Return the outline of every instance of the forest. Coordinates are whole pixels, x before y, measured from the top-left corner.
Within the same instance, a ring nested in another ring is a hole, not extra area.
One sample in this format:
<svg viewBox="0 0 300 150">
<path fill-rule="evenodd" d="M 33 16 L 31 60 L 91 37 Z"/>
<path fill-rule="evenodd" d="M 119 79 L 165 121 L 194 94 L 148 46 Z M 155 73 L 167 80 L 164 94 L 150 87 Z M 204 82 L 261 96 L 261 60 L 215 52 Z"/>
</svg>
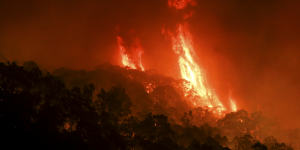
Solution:
<svg viewBox="0 0 300 150">
<path fill-rule="evenodd" d="M 229 113 L 221 117 L 216 117 L 205 108 L 190 108 L 182 98 L 177 85 L 182 82 L 150 73 L 143 73 L 106 64 L 93 71 L 77 71 L 61 68 L 51 73 L 41 69 L 35 62 L 26 62 L 21 65 L 14 62 L 0 63 L 0 117 L 1 145 L 7 149 L 16 149 L 20 147 L 24 149 L 85 149 L 92 150 L 96 149 L 115 150 L 211 150 L 293 150 L 291 146 L 276 139 L 272 134 L 269 124 L 260 112 L 250 113 L 244 110 Z"/>
</svg>

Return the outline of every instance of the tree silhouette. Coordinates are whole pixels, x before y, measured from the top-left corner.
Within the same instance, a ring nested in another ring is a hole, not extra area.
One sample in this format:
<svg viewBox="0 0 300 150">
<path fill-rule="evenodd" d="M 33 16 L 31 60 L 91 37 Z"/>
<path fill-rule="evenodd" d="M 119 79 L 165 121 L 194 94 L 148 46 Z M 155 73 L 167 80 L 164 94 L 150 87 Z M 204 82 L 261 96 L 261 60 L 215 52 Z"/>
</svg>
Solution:
<svg viewBox="0 0 300 150">
<path fill-rule="evenodd" d="M 255 150 L 268 150 L 267 146 L 264 145 L 259 142 L 256 142 L 253 146 L 252 144 L 252 149 Z"/>
<path fill-rule="evenodd" d="M 228 150 L 226 146 L 230 146 L 230 141 L 225 135 L 236 135 L 233 141 L 233 149 L 238 150 L 249 150 L 247 149 L 264 150 L 267 148 L 271 150 L 289 150 L 292 148 L 283 143 L 280 143 L 273 137 L 266 138 L 262 144 L 250 135 L 251 131 L 256 128 L 255 121 L 259 120 L 259 114 L 250 116 L 246 111 L 241 111 L 229 114 L 217 121 L 208 111 L 203 108 L 199 108 L 189 111 L 182 119 L 182 123 L 177 123 L 166 115 L 170 113 L 164 110 L 152 112 L 147 109 L 148 114 L 144 115 L 137 115 L 132 112 L 133 102 L 127 94 L 127 90 L 121 85 L 115 86 L 108 90 L 97 88 L 93 85 L 88 83 L 77 86 L 72 86 L 68 85 L 60 78 L 39 69 L 38 65 L 33 62 L 27 62 L 22 66 L 15 63 L 0 63 L 0 124 L 1 148 L 16 149 L 20 146 L 25 149 L 82 149 L 133 150 L 194 150 L 198 149 L 203 150 Z M 166 88 L 160 88 L 153 94 L 163 99 L 161 105 L 171 103 L 165 100 L 174 92 L 174 97 L 178 96 L 173 88 L 168 87 Z M 154 109 L 168 109 L 168 107 L 160 106 Z M 161 112 L 165 114 L 157 114 Z"/>
</svg>

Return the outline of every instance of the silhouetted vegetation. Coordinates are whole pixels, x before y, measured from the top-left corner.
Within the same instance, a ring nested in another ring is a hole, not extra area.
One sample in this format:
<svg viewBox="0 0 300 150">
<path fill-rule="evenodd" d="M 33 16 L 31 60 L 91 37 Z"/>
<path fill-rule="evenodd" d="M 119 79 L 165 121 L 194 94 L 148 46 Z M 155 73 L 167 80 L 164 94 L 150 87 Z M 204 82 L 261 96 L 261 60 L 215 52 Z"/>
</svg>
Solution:
<svg viewBox="0 0 300 150">
<path fill-rule="evenodd" d="M 253 137 L 255 129 L 260 127 L 253 123 L 260 119 L 259 115 L 252 114 L 250 117 L 246 111 L 241 111 L 234 113 L 227 114 L 224 118 L 218 119 L 214 118 L 209 112 L 202 108 L 195 109 L 185 113 L 179 122 L 174 121 L 170 121 L 168 114 L 170 111 L 165 110 L 169 106 L 162 106 L 157 104 L 153 104 L 153 108 L 149 108 L 136 103 L 128 95 L 126 89 L 120 85 L 111 87 L 109 90 L 105 89 L 98 89 L 94 85 L 87 83 L 76 86 L 67 84 L 58 77 L 51 75 L 50 73 L 41 71 L 35 63 L 31 62 L 27 62 L 22 66 L 12 63 L 0 63 L 0 116 L 1 146 L 7 149 L 15 149 L 20 146 L 24 149 L 89 149 L 152 150 L 157 150 L 161 149 L 166 150 L 225 150 L 229 149 L 242 150 L 264 150 L 268 149 L 273 150 L 291 150 L 289 146 L 283 143 L 279 143 L 274 137 L 268 137 L 262 142 Z M 171 87 L 165 86 L 155 91 L 153 95 L 163 94 L 167 91 L 173 91 Z M 142 111 L 133 110 L 132 107 L 143 107 L 146 109 Z M 144 99 L 140 99 L 140 103 L 149 103 L 149 98 Z M 169 103 L 165 100 L 164 104 Z"/>
</svg>

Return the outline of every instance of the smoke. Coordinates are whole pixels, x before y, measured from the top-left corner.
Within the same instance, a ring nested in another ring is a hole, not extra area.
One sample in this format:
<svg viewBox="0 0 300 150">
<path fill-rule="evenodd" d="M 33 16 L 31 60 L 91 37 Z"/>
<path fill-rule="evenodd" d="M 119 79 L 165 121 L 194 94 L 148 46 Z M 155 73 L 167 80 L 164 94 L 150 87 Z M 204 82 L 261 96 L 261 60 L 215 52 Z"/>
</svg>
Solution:
<svg viewBox="0 0 300 150">
<path fill-rule="evenodd" d="M 253 1 L 249 0 L 215 1 L 196 1 L 197 5 L 188 4 L 187 10 L 168 9 L 168 0 L 153 0 L 149 1 L 131 0 L 125 1 L 121 0 L 99 1 L 94 0 L 84 1 L 76 0 L 71 2 L 64 0 L 40 1 L 36 0 L 26 1 L 0 1 L 0 53 L 7 59 L 22 62 L 28 60 L 34 60 L 47 69 L 54 69 L 60 67 L 66 67 L 74 69 L 91 69 L 103 63 L 119 64 L 119 55 L 116 41 L 116 37 L 119 33 L 123 37 L 134 29 L 135 36 L 139 38 L 144 51 L 143 58 L 143 63 L 147 69 L 152 69 L 159 73 L 176 78 L 179 78 L 179 69 L 176 64 L 177 58 L 173 52 L 170 41 L 164 38 L 161 33 L 162 26 L 166 26 L 174 29 L 176 24 L 183 19 L 189 22 L 196 52 L 199 57 L 199 63 L 204 68 L 210 83 L 219 94 L 220 99 L 228 99 L 229 88 L 238 106 L 253 111 L 260 110 L 277 119 L 283 125 L 289 128 L 300 127 L 300 119 L 295 119 L 300 112 L 299 108 L 300 86 L 299 75 L 300 55 L 299 51 L 300 31 L 299 12 L 297 2 L 272 0 Z M 193 17 L 182 18 L 183 14 L 193 11 Z"/>
</svg>

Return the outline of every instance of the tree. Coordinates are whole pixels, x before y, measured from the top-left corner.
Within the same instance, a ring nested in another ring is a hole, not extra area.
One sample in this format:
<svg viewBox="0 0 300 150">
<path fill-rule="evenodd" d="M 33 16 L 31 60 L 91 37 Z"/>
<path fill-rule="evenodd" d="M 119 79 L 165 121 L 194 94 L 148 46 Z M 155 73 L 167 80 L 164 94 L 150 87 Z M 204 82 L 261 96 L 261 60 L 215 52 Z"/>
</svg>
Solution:
<svg viewBox="0 0 300 150">
<path fill-rule="evenodd" d="M 279 143 L 276 139 L 275 137 L 271 136 L 269 137 L 268 137 L 264 139 L 264 143 L 268 148 L 270 150 L 292 150 L 292 148 L 284 143 Z"/>
<path fill-rule="evenodd" d="M 252 149 L 255 150 L 268 150 L 267 146 L 259 142 L 256 142 L 253 146 L 252 144 Z"/>
<path fill-rule="evenodd" d="M 246 135 L 238 137 L 235 137 L 233 141 L 234 143 L 234 149 L 237 150 L 251 150 L 252 148 L 252 146 L 254 143 L 255 142 L 253 137 L 251 135 L 247 134 Z"/>
</svg>

